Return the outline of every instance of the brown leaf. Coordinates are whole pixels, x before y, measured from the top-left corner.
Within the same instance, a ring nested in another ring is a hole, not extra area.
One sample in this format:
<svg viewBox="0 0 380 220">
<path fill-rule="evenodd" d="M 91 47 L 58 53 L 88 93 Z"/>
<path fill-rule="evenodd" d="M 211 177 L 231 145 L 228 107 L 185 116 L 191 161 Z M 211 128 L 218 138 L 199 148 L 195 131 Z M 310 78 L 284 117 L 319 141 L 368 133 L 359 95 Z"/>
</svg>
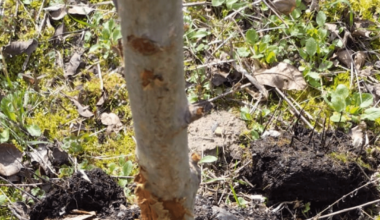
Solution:
<svg viewBox="0 0 380 220">
<path fill-rule="evenodd" d="M 37 48 L 38 44 L 38 43 L 36 40 L 32 39 L 31 40 L 25 41 L 18 41 L 10 43 L 10 44 L 3 47 L 3 51 L 5 54 L 12 55 L 12 56 L 19 55 L 24 53 L 28 55 L 29 55 Z"/>
<path fill-rule="evenodd" d="M 57 44 L 63 41 L 63 35 L 65 31 L 66 28 L 64 23 L 62 22 L 63 23 L 59 25 L 55 30 L 55 32 L 52 38 L 51 39 L 53 40 L 54 44 Z"/>
<path fill-rule="evenodd" d="M 77 108 L 78 110 L 79 115 L 80 115 L 86 118 L 90 118 L 91 117 L 95 115 L 90 111 L 88 110 L 88 106 L 84 106 L 78 101 L 74 98 L 68 97 L 73 103 Z"/>
<path fill-rule="evenodd" d="M 351 58 L 352 52 L 348 50 L 344 49 L 342 50 L 341 50 L 337 52 L 336 53 L 338 60 L 347 67 L 350 68 L 351 66 L 351 60 L 352 60 Z"/>
<path fill-rule="evenodd" d="M 22 167 L 21 160 L 22 162 L 22 152 L 15 147 L 15 145 L 11 144 L 0 144 L 0 174 L 6 176 L 10 176 L 15 174 L 19 172 Z"/>
<path fill-rule="evenodd" d="M 274 0 L 273 3 L 274 6 L 277 11 L 283 14 L 287 15 L 289 14 L 295 9 L 296 5 L 296 0 Z"/>
<path fill-rule="evenodd" d="M 356 69 L 360 69 L 364 64 L 366 59 L 366 55 L 365 52 L 361 51 L 357 52 L 357 53 L 355 57 L 355 61 L 354 59 Z"/>
<path fill-rule="evenodd" d="M 75 75 L 77 72 L 78 67 L 80 66 L 81 60 L 81 55 L 77 53 L 74 53 L 74 54 L 71 58 L 69 63 L 67 64 L 66 65 L 66 70 L 64 76 L 67 77 Z"/>
<path fill-rule="evenodd" d="M 302 90 L 306 88 L 307 84 L 304 79 L 302 73 L 297 69 L 291 65 L 286 63 L 279 63 L 278 65 L 270 69 L 254 73 L 255 77 L 259 83 L 270 86 L 285 90 Z"/>
<path fill-rule="evenodd" d="M 60 4 L 45 8 L 44 9 L 44 10 L 49 12 L 50 15 L 53 20 L 60 20 L 67 14 L 65 5 L 63 4 Z"/>
<path fill-rule="evenodd" d="M 101 116 L 101 120 L 102 124 L 107 125 L 114 125 L 121 124 L 119 117 L 116 114 L 112 113 L 102 113 Z"/>
<path fill-rule="evenodd" d="M 102 113 L 100 117 L 102 124 L 107 125 L 107 133 L 111 133 L 113 131 L 117 132 L 121 130 L 122 126 L 123 126 L 119 118 L 116 114 L 112 113 Z"/>
<path fill-rule="evenodd" d="M 86 5 L 73 5 L 75 6 L 70 6 L 72 7 L 68 9 L 68 13 L 70 14 L 81 15 L 87 15 L 94 11 L 95 9 L 92 8 Z"/>
</svg>

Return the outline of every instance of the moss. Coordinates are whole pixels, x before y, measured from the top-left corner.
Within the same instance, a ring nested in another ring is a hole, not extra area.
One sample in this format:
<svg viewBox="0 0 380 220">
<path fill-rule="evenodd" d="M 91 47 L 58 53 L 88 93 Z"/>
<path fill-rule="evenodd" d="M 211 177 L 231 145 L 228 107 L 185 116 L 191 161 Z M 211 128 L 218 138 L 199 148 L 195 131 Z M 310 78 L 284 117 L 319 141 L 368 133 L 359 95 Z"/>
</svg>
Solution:
<svg viewBox="0 0 380 220">
<path fill-rule="evenodd" d="M 346 154 L 334 152 L 331 152 L 333 153 L 329 154 L 330 157 L 336 160 L 340 161 L 344 163 L 347 163 L 348 162 L 348 158 Z"/>
<path fill-rule="evenodd" d="M 363 161 L 361 158 L 355 159 L 357 158 L 352 158 L 353 155 L 348 155 L 343 153 L 331 152 L 333 153 L 329 154 L 330 157 L 336 160 L 344 163 L 345 165 L 348 162 L 352 162 L 356 163 L 360 166 L 369 169 L 371 169 L 371 166 Z"/>
</svg>

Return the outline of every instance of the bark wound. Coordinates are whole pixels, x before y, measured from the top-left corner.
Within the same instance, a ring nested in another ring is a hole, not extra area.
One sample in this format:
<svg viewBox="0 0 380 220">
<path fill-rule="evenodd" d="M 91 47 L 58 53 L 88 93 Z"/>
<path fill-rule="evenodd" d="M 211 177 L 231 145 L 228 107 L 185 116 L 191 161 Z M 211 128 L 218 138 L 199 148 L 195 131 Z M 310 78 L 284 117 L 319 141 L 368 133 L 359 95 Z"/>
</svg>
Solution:
<svg viewBox="0 0 380 220">
<path fill-rule="evenodd" d="M 141 220 L 157 220 L 161 219 L 176 220 L 180 220 L 184 219 L 186 214 L 192 216 L 192 213 L 184 208 L 183 203 L 184 199 L 174 199 L 167 201 L 163 201 L 159 198 L 150 193 L 150 191 L 145 188 L 146 182 L 147 184 L 145 177 L 140 173 L 135 177 L 135 181 L 137 184 L 135 191 L 135 195 L 137 196 L 137 200 L 138 204 L 141 209 Z"/>
<path fill-rule="evenodd" d="M 144 69 L 140 74 L 141 82 L 141 84 L 144 90 L 153 88 L 155 86 L 162 86 L 163 81 L 163 77 L 162 76 L 158 74 L 154 74 L 154 71 L 152 70 L 148 70 Z"/>
<path fill-rule="evenodd" d="M 137 37 L 133 35 L 131 35 L 127 37 L 128 44 L 132 47 L 133 50 L 145 56 L 149 56 L 161 51 L 162 51 L 162 48 L 155 42 L 145 37 Z"/>
</svg>

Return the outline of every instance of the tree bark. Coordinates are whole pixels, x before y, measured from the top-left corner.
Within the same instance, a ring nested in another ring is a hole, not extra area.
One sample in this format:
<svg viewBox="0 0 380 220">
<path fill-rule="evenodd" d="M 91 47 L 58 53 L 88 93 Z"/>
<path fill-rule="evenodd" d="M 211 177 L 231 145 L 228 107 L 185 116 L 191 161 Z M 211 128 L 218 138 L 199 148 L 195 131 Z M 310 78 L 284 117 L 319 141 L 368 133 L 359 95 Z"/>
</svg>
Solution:
<svg viewBox="0 0 380 220">
<path fill-rule="evenodd" d="M 137 144 L 136 155 L 140 170 L 135 180 L 138 184 L 135 191 L 142 214 L 143 220 L 163 219 L 167 220 L 194 219 L 192 215 L 195 197 L 200 181 L 199 170 L 196 163 L 200 159 L 195 156 L 189 162 L 187 139 L 187 125 L 195 118 L 189 110 L 185 90 L 183 63 L 183 25 L 182 0 L 118 0 L 118 10 L 121 21 L 125 70 L 125 77 L 129 94 L 136 140 Z M 196 110 L 195 115 L 200 114 Z"/>
</svg>

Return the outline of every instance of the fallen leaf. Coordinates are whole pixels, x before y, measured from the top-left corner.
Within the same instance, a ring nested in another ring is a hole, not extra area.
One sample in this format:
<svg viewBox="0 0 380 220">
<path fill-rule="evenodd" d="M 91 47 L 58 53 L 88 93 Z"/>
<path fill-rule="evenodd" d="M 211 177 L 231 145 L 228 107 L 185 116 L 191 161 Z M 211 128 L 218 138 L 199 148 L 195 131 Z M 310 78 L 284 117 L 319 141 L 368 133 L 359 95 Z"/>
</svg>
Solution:
<svg viewBox="0 0 380 220">
<path fill-rule="evenodd" d="M 12 55 L 12 56 L 19 55 L 24 53 L 28 55 L 29 55 L 37 48 L 38 44 L 38 43 L 36 40 L 32 39 L 31 40 L 25 41 L 18 41 L 10 43 L 10 44 L 3 47 L 3 51 L 5 54 Z"/>
<path fill-rule="evenodd" d="M 351 133 L 351 137 L 353 146 L 356 148 L 360 147 L 364 144 L 368 144 L 367 143 L 363 143 L 364 138 L 364 132 L 366 129 L 366 123 L 362 121 L 356 127 L 352 128 Z"/>
<path fill-rule="evenodd" d="M 39 146 L 35 149 L 29 153 L 28 153 L 31 159 L 31 162 L 38 162 L 41 167 L 43 168 L 46 173 L 51 170 L 52 165 L 50 161 L 48 156 L 49 152 L 48 148 L 42 145 L 43 146 Z"/>
<path fill-rule="evenodd" d="M 102 124 L 107 125 L 116 125 L 121 124 L 121 122 L 119 118 L 116 114 L 112 113 L 102 113 L 100 119 L 101 117 L 101 120 Z"/>
<path fill-rule="evenodd" d="M 15 147 L 15 145 L 11 144 L 0 144 L 0 174 L 4 176 L 10 176 L 15 174 L 19 172 L 22 167 L 21 160 L 22 162 L 22 152 Z"/>
<path fill-rule="evenodd" d="M 67 13 L 66 8 L 64 4 L 60 4 L 52 6 L 45 8 L 44 9 L 44 10 L 49 12 L 50 15 L 53 20 L 61 20 Z"/>
<path fill-rule="evenodd" d="M 95 115 L 90 111 L 88 110 L 88 106 L 83 106 L 76 98 L 70 97 L 65 95 L 65 97 L 69 98 L 77 108 L 78 110 L 79 115 L 80 115 L 86 118 L 90 118 L 91 117 Z"/>
<path fill-rule="evenodd" d="M 344 50 L 341 50 L 337 52 L 336 53 L 338 60 L 347 67 L 350 68 L 351 66 L 351 59 L 352 61 L 351 57 L 352 53 L 350 50 L 342 49 Z"/>
<path fill-rule="evenodd" d="M 78 67 L 80 66 L 81 60 L 81 55 L 77 53 L 74 53 L 69 62 L 69 63 L 66 64 L 66 70 L 64 76 L 67 77 L 75 75 L 77 72 Z"/>
<path fill-rule="evenodd" d="M 63 150 L 58 146 L 54 146 L 52 150 L 52 163 L 55 165 L 60 166 L 69 162 L 69 157 L 68 153 Z"/>
<path fill-rule="evenodd" d="M 254 75 L 258 82 L 262 84 L 278 88 L 284 90 L 302 90 L 306 88 L 307 84 L 303 77 L 302 73 L 297 69 L 291 65 L 286 63 L 279 63 L 278 65 L 270 69 L 262 71 L 258 71 L 254 73 Z"/>
<path fill-rule="evenodd" d="M 69 15 L 70 14 L 81 15 L 87 15 L 94 11 L 95 9 L 92 8 L 86 5 L 73 5 L 75 6 L 71 6 L 68 10 Z"/>
<path fill-rule="evenodd" d="M 51 41 L 52 39 L 54 44 L 58 44 L 62 42 L 63 40 L 63 35 L 65 31 L 66 27 L 65 29 L 65 24 L 63 23 L 59 25 L 55 30 L 55 32 L 52 38 L 51 37 Z"/>
<path fill-rule="evenodd" d="M 357 52 L 357 53 L 354 60 L 356 69 L 360 69 L 364 64 L 366 59 L 366 55 L 365 52 L 361 51 Z"/>
</svg>

